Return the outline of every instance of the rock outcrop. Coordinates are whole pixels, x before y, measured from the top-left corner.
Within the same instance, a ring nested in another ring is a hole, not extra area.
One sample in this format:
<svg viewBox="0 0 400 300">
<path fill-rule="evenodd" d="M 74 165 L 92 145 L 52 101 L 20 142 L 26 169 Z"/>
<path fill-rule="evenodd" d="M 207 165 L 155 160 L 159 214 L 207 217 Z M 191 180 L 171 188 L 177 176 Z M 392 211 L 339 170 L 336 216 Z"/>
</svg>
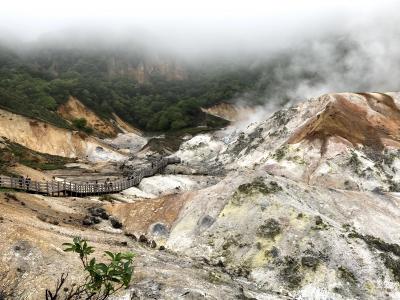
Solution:
<svg viewBox="0 0 400 300">
<path fill-rule="evenodd" d="M 187 74 L 183 67 L 179 64 L 171 60 L 158 57 L 156 54 L 155 56 L 135 61 L 121 57 L 110 57 L 108 61 L 108 72 L 110 76 L 131 76 L 135 80 L 142 84 L 146 82 L 153 76 L 160 76 L 168 80 L 182 80 L 187 78 Z"/>
</svg>

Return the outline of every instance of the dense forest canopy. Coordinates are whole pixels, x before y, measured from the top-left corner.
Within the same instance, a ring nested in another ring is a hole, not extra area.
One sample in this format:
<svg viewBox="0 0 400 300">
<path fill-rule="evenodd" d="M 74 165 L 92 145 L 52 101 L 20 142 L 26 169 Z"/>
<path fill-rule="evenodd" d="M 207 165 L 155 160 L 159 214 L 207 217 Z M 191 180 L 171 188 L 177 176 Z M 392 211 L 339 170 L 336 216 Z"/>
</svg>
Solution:
<svg viewBox="0 0 400 300">
<path fill-rule="evenodd" d="M 6 48 L 0 48 L 0 105 L 9 110 L 53 123 L 59 126 L 68 127 L 67 123 L 56 114 L 57 106 L 67 101 L 69 96 L 75 96 L 87 106 L 103 117 L 110 117 L 113 112 L 130 123 L 147 131 L 168 131 L 200 125 L 200 107 L 210 106 L 223 101 L 230 101 L 242 93 L 253 91 L 261 73 L 261 69 L 238 65 L 232 66 L 227 65 L 200 67 L 183 65 L 185 76 L 179 79 L 169 79 L 163 74 L 156 72 L 149 74 L 144 82 L 139 82 L 130 72 L 113 72 L 110 62 L 118 58 L 121 64 L 140 68 L 140 63 L 147 58 L 136 55 L 128 57 L 123 54 L 98 51 L 49 49 L 21 54 Z"/>
</svg>

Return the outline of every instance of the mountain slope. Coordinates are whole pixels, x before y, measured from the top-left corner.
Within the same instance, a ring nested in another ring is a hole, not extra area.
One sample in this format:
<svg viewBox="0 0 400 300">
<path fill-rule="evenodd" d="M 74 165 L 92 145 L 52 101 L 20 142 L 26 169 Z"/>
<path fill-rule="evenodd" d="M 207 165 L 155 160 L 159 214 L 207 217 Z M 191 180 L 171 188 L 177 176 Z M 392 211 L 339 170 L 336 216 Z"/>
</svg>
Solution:
<svg viewBox="0 0 400 300">
<path fill-rule="evenodd" d="M 294 180 L 319 185 L 340 188 L 350 188 L 354 186 L 362 190 L 372 190 L 376 188 L 384 190 L 395 190 L 398 179 L 396 170 L 400 167 L 399 155 L 398 151 L 400 138 L 398 134 L 400 123 L 399 114 L 397 106 L 400 100 L 398 93 L 379 94 L 375 93 L 363 94 L 356 94 L 329 94 L 303 103 L 296 107 L 279 111 L 266 121 L 249 126 L 241 133 L 235 133 L 225 138 L 223 149 L 218 155 L 218 160 L 227 165 L 227 169 L 242 167 L 260 167 L 275 175 L 283 175 Z M 216 153 L 210 160 L 210 165 L 217 157 Z"/>
<path fill-rule="evenodd" d="M 147 200 L 152 210 L 151 219 L 153 223 L 146 228 L 129 225 L 131 233 L 148 235 L 172 250 L 197 258 L 201 258 L 234 278 L 242 278 L 256 284 L 260 293 L 279 291 L 284 295 L 305 299 L 396 299 L 400 296 L 397 264 L 400 260 L 399 215 L 400 196 L 390 191 L 397 191 L 397 172 L 400 161 L 398 127 L 400 123 L 398 117 L 399 93 L 377 93 L 359 94 L 345 93 L 325 95 L 305 102 L 296 107 L 279 111 L 265 121 L 251 125 L 243 131 L 224 136 L 223 132 L 196 137 L 182 145 L 178 153 L 188 170 L 200 170 L 204 173 L 226 174 L 218 184 L 198 191 L 193 191 L 176 196 L 184 205 L 162 233 L 154 229 L 156 224 L 165 222 L 162 213 L 157 217 L 156 200 Z M 124 214 L 129 214 L 129 205 L 119 204 L 125 206 Z"/>
<path fill-rule="evenodd" d="M 68 123 L 56 113 L 58 107 L 66 103 L 71 96 L 76 98 L 89 109 L 105 120 L 111 119 L 114 112 L 126 123 L 143 130 L 154 132 L 176 130 L 204 125 L 214 128 L 212 124 L 208 124 L 201 111 L 201 107 L 208 106 L 224 101 L 229 101 L 238 95 L 254 87 L 259 71 L 240 66 L 234 67 L 218 66 L 200 68 L 180 63 L 169 57 L 158 56 L 150 57 L 140 52 L 117 49 L 70 48 L 64 49 L 47 47 L 36 49 L 27 48 L 21 53 L 12 49 L 4 49 L 0 44 L 0 106 L 5 109 L 34 118 L 46 121 L 60 127 L 68 127 Z"/>
<path fill-rule="evenodd" d="M 141 299 L 190 299 L 194 298 L 219 299 L 398 299 L 400 295 L 399 265 L 400 261 L 400 197 L 397 191 L 397 172 L 400 161 L 398 127 L 399 93 L 369 94 L 342 93 L 325 95 L 278 112 L 261 122 L 249 125 L 244 131 L 223 130 L 210 134 L 199 135 L 185 142 L 176 154 L 183 160 L 181 165 L 167 167 L 166 172 L 170 175 L 151 179 L 155 194 L 145 200 L 125 198 L 132 203 L 114 201 L 105 205 L 94 199 L 82 199 L 75 201 L 17 194 L 15 200 L 12 196 L 0 197 L 0 204 L 6 212 L 1 232 L 4 240 L 12 241 L 13 245 L 2 245 L 4 264 L 25 287 L 36 286 L 35 292 L 28 295 L 32 300 L 50 282 L 48 265 L 53 270 L 66 270 L 73 263 L 59 259 L 67 257 L 56 247 L 78 233 L 94 242 L 99 249 L 125 247 L 138 253 L 138 267 L 135 282 L 125 296 L 133 292 Z M 82 230 L 81 222 L 88 207 L 100 205 L 123 223 L 123 230 L 110 228 L 108 220 Z M 168 196 L 160 189 L 165 181 L 174 182 L 172 173 L 199 174 L 203 176 L 176 176 L 197 184 L 190 192 L 178 185 Z M 21 241 L 29 241 L 22 244 L 33 258 L 24 260 L 19 253 Z M 47 200 L 55 205 L 45 210 L 46 216 L 37 217 L 39 205 L 47 208 Z M 40 266 L 39 276 L 32 271 L 34 265 Z M 161 246 L 167 249 L 165 253 L 153 250 Z M 17 275 L 16 268 L 23 269 L 24 276 Z M 29 225 L 23 221 L 28 214 Z"/>
<path fill-rule="evenodd" d="M 67 120 L 71 122 L 77 119 L 85 119 L 89 127 L 93 129 L 95 133 L 106 136 L 116 136 L 117 132 L 117 128 L 113 124 L 98 117 L 94 112 L 90 110 L 86 107 L 77 99 L 73 97 L 69 97 L 68 101 L 58 107 L 57 112 L 62 118 Z"/>
<path fill-rule="evenodd" d="M 114 160 L 119 160 L 124 158 L 125 156 L 117 152 L 93 137 L 87 136 L 86 134 L 57 127 L 50 124 L 32 119 L 3 110 L 0 110 L 0 136 L 6 138 L 10 141 L 24 146 L 35 151 L 60 156 L 73 158 L 78 157 L 83 158 L 87 158 L 94 161 L 107 159 Z"/>
</svg>

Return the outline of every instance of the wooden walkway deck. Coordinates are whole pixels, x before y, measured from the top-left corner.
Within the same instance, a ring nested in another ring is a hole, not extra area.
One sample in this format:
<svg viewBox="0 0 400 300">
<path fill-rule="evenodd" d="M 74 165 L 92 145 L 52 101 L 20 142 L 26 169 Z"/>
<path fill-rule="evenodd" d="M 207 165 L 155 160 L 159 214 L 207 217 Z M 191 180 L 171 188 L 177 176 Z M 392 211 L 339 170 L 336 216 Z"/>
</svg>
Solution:
<svg viewBox="0 0 400 300">
<path fill-rule="evenodd" d="M 114 181 L 99 183 L 91 183 L 83 184 L 64 181 L 48 181 L 44 182 L 34 181 L 28 181 L 24 178 L 20 178 L 0 176 L 0 188 L 7 188 L 52 196 L 73 196 L 82 197 L 92 195 L 96 195 L 116 193 L 134 186 L 138 185 L 144 177 L 149 177 L 154 175 L 162 170 L 169 164 L 173 164 L 181 162 L 179 158 L 163 158 L 160 160 L 152 163 L 152 166 L 140 170 L 133 173 L 127 177 Z"/>
</svg>

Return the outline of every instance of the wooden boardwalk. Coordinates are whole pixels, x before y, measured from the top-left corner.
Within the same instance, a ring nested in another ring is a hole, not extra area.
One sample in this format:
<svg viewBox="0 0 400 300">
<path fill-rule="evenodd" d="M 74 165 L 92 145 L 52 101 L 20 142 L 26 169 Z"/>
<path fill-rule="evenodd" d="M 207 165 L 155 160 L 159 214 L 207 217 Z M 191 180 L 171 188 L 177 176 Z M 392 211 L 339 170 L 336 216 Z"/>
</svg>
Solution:
<svg viewBox="0 0 400 300">
<path fill-rule="evenodd" d="M 144 177 L 149 177 L 158 173 L 169 164 L 180 163 L 180 158 L 162 158 L 160 161 L 153 162 L 151 166 L 142 169 L 133 173 L 127 177 L 113 181 L 98 183 L 89 183 L 83 184 L 64 181 L 49 181 L 43 182 L 27 180 L 23 178 L 0 176 L 0 188 L 7 188 L 52 196 L 73 196 L 82 197 L 92 195 L 96 195 L 116 193 L 134 186 L 138 185 Z"/>
</svg>

